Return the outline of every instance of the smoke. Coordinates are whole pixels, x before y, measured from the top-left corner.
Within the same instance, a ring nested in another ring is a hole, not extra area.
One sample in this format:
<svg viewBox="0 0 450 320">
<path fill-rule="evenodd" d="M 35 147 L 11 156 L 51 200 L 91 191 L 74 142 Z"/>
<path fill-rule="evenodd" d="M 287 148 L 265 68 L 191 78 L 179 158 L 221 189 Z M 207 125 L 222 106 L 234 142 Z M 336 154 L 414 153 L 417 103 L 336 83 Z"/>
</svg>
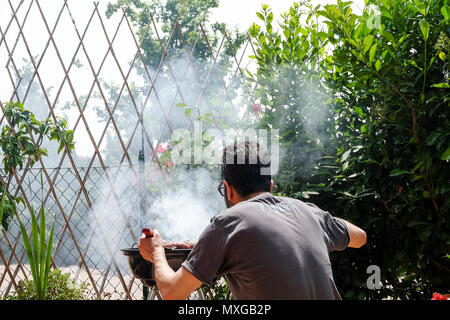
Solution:
<svg viewBox="0 0 450 320">
<path fill-rule="evenodd" d="M 90 227 L 90 231 L 93 237 L 89 249 L 97 253 L 90 255 L 95 260 L 97 266 L 107 262 L 111 255 L 117 257 L 120 253 L 119 249 L 130 247 L 134 242 L 131 235 L 133 232 L 138 242 L 142 227 L 158 229 L 165 241 L 196 241 L 213 216 L 225 209 L 224 201 L 216 189 L 219 182 L 219 171 L 202 168 L 188 169 L 184 167 L 180 167 L 168 177 L 153 168 L 147 168 L 145 178 L 146 183 L 145 194 L 146 209 L 143 216 L 140 206 L 140 195 L 137 175 L 131 170 L 117 167 L 111 169 L 110 176 L 117 176 L 114 183 L 105 180 L 100 189 L 100 193 L 93 209 Z"/>
<path fill-rule="evenodd" d="M 264 92 L 269 93 L 268 106 L 263 106 L 270 119 L 270 126 L 279 129 L 280 135 L 280 170 L 281 176 L 274 177 L 275 182 L 291 183 L 300 181 L 310 181 L 313 173 L 320 159 L 329 152 L 331 133 L 334 121 L 330 104 L 330 97 L 325 88 L 313 73 L 309 74 L 300 71 L 298 67 L 294 66 L 287 68 L 281 65 L 271 65 L 271 69 L 277 80 L 269 83 L 264 87 Z M 263 127 L 267 126 L 264 117 L 259 124 Z"/>
<path fill-rule="evenodd" d="M 217 186 L 219 183 L 219 172 L 212 172 L 205 168 L 200 168 L 189 170 L 183 168 L 178 171 L 175 181 L 161 196 L 151 207 L 149 217 L 146 221 L 147 225 L 158 229 L 163 236 L 169 240 L 185 240 L 196 241 L 213 216 L 225 208 L 223 197 L 217 192 Z"/>
<path fill-rule="evenodd" d="M 146 160 L 150 155 L 151 150 L 149 143 L 155 146 L 159 143 L 168 143 L 173 132 L 178 129 L 192 130 L 193 122 L 201 120 L 203 131 L 211 128 L 240 127 L 249 119 L 239 116 L 245 108 L 249 108 L 249 103 L 242 91 L 243 78 L 239 74 L 235 74 L 229 79 L 225 76 L 233 72 L 234 62 L 226 66 L 219 66 L 209 61 L 194 60 L 185 54 L 178 57 L 163 61 L 162 66 L 156 70 L 149 67 L 141 68 L 135 82 L 141 84 L 133 93 L 133 97 L 139 111 L 143 109 L 144 132 L 141 132 L 141 124 L 138 125 L 137 131 L 133 131 L 139 119 L 128 92 L 123 92 L 118 102 L 114 117 L 122 138 L 125 142 L 132 140 L 127 153 L 137 155 L 142 148 L 140 136 L 144 135 L 144 146 Z M 108 134 L 108 140 L 104 150 L 104 162 L 108 165 L 118 165 L 122 159 L 124 151 L 114 130 L 111 125 Z M 99 106 L 97 111 L 106 120 L 108 116 L 103 107 Z M 110 106 L 116 102 L 114 92 L 110 92 Z"/>
<path fill-rule="evenodd" d="M 108 169 L 109 177 L 117 177 L 112 181 L 103 177 L 103 185 L 98 189 L 98 196 L 95 200 L 91 222 L 92 243 L 90 250 L 101 251 L 101 255 L 91 255 L 106 257 L 120 255 L 119 249 L 129 247 L 135 242 L 139 241 L 142 227 L 157 228 L 165 241 L 196 241 L 213 216 L 225 208 L 224 200 L 217 190 L 220 177 L 220 167 L 203 164 L 193 166 L 177 165 L 168 167 L 164 152 L 156 152 L 159 146 L 166 146 L 174 143 L 171 139 L 173 131 L 184 129 L 192 132 L 194 123 L 201 117 L 203 131 L 219 127 L 224 123 L 230 124 L 235 128 L 239 128 L 243 120 L 235 116 L 245 107 L 244 99 L 236 90 L 239 77 L 228 83 L 224 83 L 222 78 L 225 71 L 220 72 L 209 62 L 192 61 L 187 55 L 166 61 L 160 73 L 152 69 L 148 69 L 154 84 L 148 82 L 137 91 L 139 96 L 135 98 L 138 105 L 146 104 L 143 116 L 145 130 L 144 134 L 145 176 L 145 191 L 142 198 L 139 189 L 139 174 L 123 165 L 115 167 L 124 152 L 111 130 L 105 151 L 106 163 L 114 166 Z M 117 115 L 119 128 L 125 141 L 131 138 L 131 132 L 138 118 L 129 100 L 125 95 L 120 101 Z M 139 125 L 129 149 L 129 154 L 136 155 L 142 148 L 142 132 Z M 160 170 L 153 158 L 154 151 L 164 167 Z M 141 209 L 141 199 L 145 201 L 145 210 Z M 224 90 L 224 85 L 231 85 L 228 92 Z M 151 88 L 151 94 L 146 97 Z"/>
<path fill-rule="evenodd" d="M 135 183 L 135 174 L 130 168 L 122 167 L 114 167 L 109 169 L 107 173 L 112 181 L 107 178 L 105 173 L 98 177 L 97 188 L 90 189 L 90 194 L 94 201 L 93 209 L 89 216 L 88 229 L 88 235 L 93 238 L 86 241 L 89 256 L 93 265 L 97 267 L 101 266 L 105 267 L 113 255 L 116 259 L 120 254 L 119 248 L 130 247 L 133 243 L 133 236 L 138 239 L 139 215 L 139 195 L 137 183 Z"/>
</svg>

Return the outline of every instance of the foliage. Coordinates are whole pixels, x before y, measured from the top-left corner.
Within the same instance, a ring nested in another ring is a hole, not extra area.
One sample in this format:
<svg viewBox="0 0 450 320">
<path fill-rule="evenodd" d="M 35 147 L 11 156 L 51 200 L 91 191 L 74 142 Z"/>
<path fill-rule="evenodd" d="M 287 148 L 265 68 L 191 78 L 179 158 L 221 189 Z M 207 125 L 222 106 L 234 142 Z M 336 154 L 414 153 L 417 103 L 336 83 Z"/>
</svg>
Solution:
<svg viewBox="0 0 450 320">
<path fill-rule="evenodd" d="M 305 7 L 295 3 L 287 13 L 283 14 L 280 26 L 282 32 L 275 31 L 273 27 L 273 14 L 267 5 L 263 6 L 261 12 L 256 13 L 265 23 L 265 30 L 255 24 L 251 27 L 249 33 L 255 41 L 256 56 L 250 56 L 256 59 L 258 68 L 255 74 L 249 73 L 249 80 L 258 84 L 254 95 L 255 99 L 260 102 L 264 109 L 260 124 L 264 128 L 279 128 L 281 148 L 280 170 L 282 174 L 278 176 L 278 190 L 284 192 L 290 192 L 295 189 L 297 193 L 308 190 L 303 186 L 311 182 L 311 175 L 316 159 L 323 155 L 334 151 L 330 146 L 330 138 L 333 132 L 333 127 L 323 125 L 324 121 L 329 123 L 333 116 L 327 105 L 328 99 L 320 82 L 321 76 L 316 61 L 319 54 L 323 53 L 326 40 L 319 34 L 312 31 L 318 28 L 318 24 L 314 16 L 314 12 L 305 12 Z M 306 16 L 304 24 L 299 18 Z M 311 10 L 313 6 L 309 5 L 306 9 Z"/>
<path fill-rule="evenodd" d="M 214 282 L 209 286 L 200 288 L 204 294 L 207 298 L 207 299 L 216 300 L 232 300 L 232 296 L 230 288 L 228 284 L 224 278 L 220 278 Z"/>
<path fill-rule="evenodd" d="M 47 156 L 47 150 L 40 147 L 44 136 L 59 143 L 58 153 L 66 146 L 70 152 L 74 148 L 73 135 L 73 130 L 66 130 L 66 120 L 58 117 L 56 123 L 48 118 L 44 121 L 38 121 L 32 112 L 26 110 L 20 102 L 13 102 L 11 101 L 1 106 L 7 123 L 3 127 L 0 136 L 0 144 L 3 155 L 3 165 L 5 174 L 9 175 L 5 185 L 0 183 L 0 191 L 3 196 L 6 185 L 8 187 L 17 167 L 22 169 L 26 161 L 31 167 L 39 160 L 41 156 Z M 6 191 L 7 197 L 5 199 L 3 215 L 1 220 L 3 228 L 7 231 L 8 225 L 14 214 L 18 203 L 23 202 L 22 198 L 13 196 Z M 40 136 L 36 141 L 36 135 Z"/>
<path fill-rule="evenodd" d="M 180 56 L 185 54 L 185 44 L 193 48 L 192 57 L 196 60 L 204 61 L 210 58 L 209 46 L 216 49 L 220 39 L 219 36 L 225 28 L 225 25 L 217 22 L 211 24 L 211 29 L 209 30 L 206 25 L 204 30 L 207 36 L 209 43 L 202 41 L 198 41 L 198 37 L 201 33 L 200 24 L 208 24 L 210 9 L 218 7 L 218 0 L 203 0 L 187 1 L 171 0 L 167 1 L 157 0 L 150 1 L 132 0 L 117 0 L 116 3 L 109 3 L 106 12 L 108 18 L 122 8 L 133 23 L 139 28 L 138 34 L 139 38 L 145 35 L 142 46 L 145 64 L 154 68 L 158 68 L 163 54 L 161 46 L 167 46 L 166 52 L 167 56 L 171 58 Z M 231 57 L 233 48 L 239 47 L 246 35 L 237 32 L 233 33 L 229 31 L 233 45 L 225 48 L 227 55 Z M 152 15 L 156 23 L 157 22 L 161 23 L 161 27 L 163 34 L 158 34 L 161 40 L 161 44 L 158 38 L 151 22 Z M 171 34 L 173 29 L 178 24 L 183 35 L 182 37 L 178 31 Z M 150 23 L 151 27 L 147 28 Z"/>
<path fill-rule="evenodd" d="M 302 199 L 309 198 L 321 207 L 362 227 L 368 233 L 368 244 L 362 248 L 333 254 L 332 260 L 337 284 L 344 298 L 357 299 L 373 298 L 428 299 L 434 291 L 448 291 L 450 272 L 448 249 L 450 243 L 448 213 L 449 201 L 449 93 L 448 89 L 449 23 L 449 6 L 447 1 L 392 0 L 368 1 L 361 15 L 353 13 L 350 2 L 339 1 L 335 4 L 313 7 L 308 1 L 293 5 L 283 19 L 279 32 L 273 31 L 270 9 L 266 5 L 258 15 L 263 22 L 263 28 L 255 24 L 249 31 L 258 49 L 256 57 L 258 71 L 250 79 L 258 83 L 261 102 L 267 110 L 262 117 L 262 126 L 284 124 L 276 119 L 287 113 L 289 118 L 300 123 L 285 127 L 281 139 L 287 148 L 293 144 L 304 146 L 304 153 L 312 152 L 307 130 L 301 130 L 315 115 L 314 109 L 303 118 L 298 115 L 311 108 L 308 102 L 293 98 L 295 91 L 302 91 L 305 80 L 318 76 L 318 91 L 331 99 L 322 99 L 333 116 L 322 117 L 322 132 L 328 133 L 323 147 L 314 162 L 315 166 L 311 166 L 306 155 L 295 160 L 296 168 L 310 168 L 309 174 L 294 175 L 292 180 L 286 179 L 291 163 L 281 162 L 278 190 L 284 194 Z M 370 290 L 366 288 L 367 266 L 377 264 L 382 271 L 382 289 Z M 279 80 L 289 67 L 299 73 L 289 79 L 291 84 L 278 85 Z"/>
<path fill-rule="evenodd" d="M 63 273 L 58 269 L 52 269 L 48 276 L 48 282 L 45 300 L 84 300 L 88 299 L 88 285 L 84 283 L 78 285 L 75 280 L 71 279 L 69 273 Z M 32 280 L 24 280 L 20 282 L 19 287 L 16 293 L 7 297 L 8 300 L 35 300 L 39 299 L 36 290 Z"/>
<path fill-rule="evenodd" d="M 14 197 L 7 192 L 2 192 L 2 199 L 0 213 L 0 229 L 2 229 L 6 231 L 8 231 L 9 223 L 13 217 L 16 211 L 16 207 L 19 203 L 24 202 L 22 198 L 20 197 Z M 0 190 L 3 189 L 1 185 L 0 186 Z"/>
<path fill-rule="evenodd" d="M 41 149 L 33 143 L 32 134 L 46 136 L 51 140 L 55 140 L 59 142 L 58 153 L 67 145 L 70 151 L 74 147 L 72 130 L 65 130 L 67 124 L 66 120 L 61 118 L 56 123 L 49 119 L 42 121 L 36 120 L 33 113 L 25 109 L 21 103 L 12 101 L 4 106 L 4 114 L 9 124 L 2 128 L 0 139 L 1 148 L 4 155 L 3 160 L 5 173 L 8 174 L 11 169 L 18 167 L 22 169 L 25 160 L 29 160 L 31 168 L 41 155 L 47 156 L 47 149 Z"/>
</svg>

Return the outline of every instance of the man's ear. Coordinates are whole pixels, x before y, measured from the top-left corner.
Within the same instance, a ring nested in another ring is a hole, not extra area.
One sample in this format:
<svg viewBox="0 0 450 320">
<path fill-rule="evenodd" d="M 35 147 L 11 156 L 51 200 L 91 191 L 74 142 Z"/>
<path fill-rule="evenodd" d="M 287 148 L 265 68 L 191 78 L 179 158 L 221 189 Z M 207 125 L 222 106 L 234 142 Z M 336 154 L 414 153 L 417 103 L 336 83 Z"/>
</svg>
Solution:
<svg viewBox="0 0 450 320">
<path fill-rule="evenodd" d="M 225 192 L 226 194 L 225 196 L 227 197 L 228 201 L 230 201 L 233 195 L 234 191 L 232 187 L 228 184 L 226 180 L 223 180 L 224 185 L 226 190 Z"/>
<path fill-rule="evenodd" d="M 274 183 L 273 179 L 271 179 L 270 192 L 271 194 L 273 190 Z"/>
</svg>

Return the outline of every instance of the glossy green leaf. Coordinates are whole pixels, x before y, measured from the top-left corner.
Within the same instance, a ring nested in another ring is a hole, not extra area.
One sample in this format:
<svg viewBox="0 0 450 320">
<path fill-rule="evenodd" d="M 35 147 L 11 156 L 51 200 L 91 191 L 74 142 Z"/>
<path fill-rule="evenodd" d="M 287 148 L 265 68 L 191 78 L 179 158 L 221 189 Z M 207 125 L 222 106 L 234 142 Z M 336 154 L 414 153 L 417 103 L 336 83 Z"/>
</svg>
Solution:
<svg viewBox="0 0 450 320">
<path fill-rule="evenodd" d="M 366 133 L 368 131 L 368 127 L 367 124 L 365 124 L 361 126 L 361 131 L 362 133 Z"/>
<path fill-rule="evenodd" d="M 393 44 L 395 45 L 395 41 L 394 37 L 392 33 L 387 31 L 385 31 L 384 30 L 383 35 L 386 39 L 387 40 Z"/>
<path fill-rule="evenodd" d="M 445 5 L 441 8 L 441 12 L 445 19 L 448 20 L 449 20 L 450 16 L 450 7 L 446 5 Z"/>
<path fill-rule="evenodd" d="M 393 169 L 395 170 L 392 170 L 389 174 L 390 177 L 394 177 L 406 174 L 410 174 L 410 171 L 398 169 Z"/>
<path fill-rule="evenodd" d="M 263 16 L 264 15 L 259 12 L 256 13 L 256 14 L 260 20 L 265 21 L 265 17 Z"/>
<path fill-rule="evenodd" d="M 448 83 L 439 83 L 437 84 L 433 84 L 432 87 L 441 88 L 450 88 L 450 84 Z"/>
<path fill-rule="evenodd" d="M 430 25 L 425 19 L 421 19 L 419 23 L 419 24 L 423 39 L 426 41 L 428 40 L 430 29 Z"/>
<path fill-rule="evenodd" d="M 414 0 L 415 5 L 417 9 L 423 16 L 426 16 L 426 7 L 424 2 L 419 0 Z"/>
<path fill-rule="evenodd" d="M 370 48 L 373 42 L 374 38 L 374 36 L 373 35 L 369 35 L 365 37 L 363 43 L 363 53 L 365 54 Z"/>
<path fill-rule="evenodd" d="M 363 116 L 364 114 L 362 108 L 358 107 L 359 106 L 354 106 L 353 109 L 359 116 Z"/>
<path fill-rule="evenodd" d="M 447 148 L 445 152 L 442 154 L 441 159 L 441 160 L 448 161 L 450 160 L 450 148 Z"/>
<path fill-rule="evenodd" d="M 440 132 L 434 132 L 427 138 L 426 143 L 426 145 L 429 146 L 434 145 L 442 135 L 442 133 Z"/>
<path fill-rule="evenodd" d="M 382 61 L 379 59 L 375 62 L 375 67 L 377 72 L 378 71 L 380 70 L 382 65 Z"/>
<path fill-rule="evenodd" d="M 372 63 L 376 53 L 377 46 L 376 42 L 371 48 L 369 54 L 369 61 L 370 65 Z"/>
<path fill-rule="evenodd" d="M 341 161 L 343 162 L 347 159 L 351 152 L 351 150 L 347 150 L 349 151 L 344 152 L 342 156 Z"/>
</svg>

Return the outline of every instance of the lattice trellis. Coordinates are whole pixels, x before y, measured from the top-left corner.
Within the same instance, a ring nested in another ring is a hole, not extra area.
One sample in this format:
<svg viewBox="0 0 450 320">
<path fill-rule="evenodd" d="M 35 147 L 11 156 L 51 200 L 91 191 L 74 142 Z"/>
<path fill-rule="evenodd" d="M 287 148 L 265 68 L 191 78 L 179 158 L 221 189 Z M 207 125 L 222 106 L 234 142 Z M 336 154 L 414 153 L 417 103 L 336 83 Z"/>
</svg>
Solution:
<svg viewBox="0 0 450 320">
<path fill-rule="evenodd" d="M 175 23 L 165 44 L 159 27 L 152 15 L 144 33 L 139 34 L 123 10 L 114 22 L 105 18 L 99 8 L 99 2 L 91 5 L 92 12 L 76 16 L 73 10 L 80 3 L 75 1 L 7 1 L 0 3 L 0 11 L 9 12 L 9 18 L 0 22 L 0 57 L 2 81 L 9 80 L 1 84 L 0 104 L 10 100 L 22 102 L 26 109 L 33 90 L 41 95 L 41 101 L 45 104 L 46 116 L 54 120 L 66 112 L 67 100 L 72 107 L 70 124 L 76 139 L 82 132 L 92 152 L 80 166 L 80 158 L 64 149 L 56 158 L 57 165 L 50 168 L 43 159 L 39 159 L 39 169 L 30 169 L 29 164 L 22 170 L 13 172 L 13 179 L 8 188 L 9 192 L 23 197 L 26 205 L 21 210 L 23 215 L 29 215 L 30 209 L 43 203 L 55 221 L 55 244 L 52 262 L 54 267 L 67 268 L 76 279 L 89 282 L 92 296 L 102 298 L 141 299 L 142 285 L 132 277 L 124 257 L 118 254 L 121 241 L 111 242 L 101 230 L 106 226 L 113 230 L 114 219 L 108 222 L 108 217 L 99 215 L 99 204 L 112 202 L 118 206 L 117 211 L 126 227 L 114 231 L 120 239 L 130 245 L 136 242 L 139 235 L 139 224 L 127 212 L 139 210 L 139 201 L 133 180 L 138 174 L 136 146 L 144 144 L 151 150 L 151 161 L 160 166 L 155 148 L 167 139 L 168 134 L 180 127 L 191 128 L 196 114 L 183 118 L 183 111 L 175 105 L 180 102 L 209 112 L 216 127 L 221 128 L 222 107 L 235 104 L 236 94 L 232 88 L 236 80 L 242 80 L 245 58 L 254 51 L 249 36 L 238 52 L 233 52 L 226 73 L 218 62 L 226 47 L 232 48 L 230 36 L 224 31 L 216 47 L 212 47 L 204 26 L 200 24 L 196 42 L 187 44 L 179 23 Z M 0 295 L 6 296 L 16 289 L 19 281 L 30 277 L 19 229 L 14 220 L 9 231 L 3 231 L 0 243 L 0 257 L 3 265 L 0 271 Z M 158 41 L 161 53 L 160 65 L 154 70 L 146 65 L 142 45 L 144 39 L 150 31 Z M 184 53 L 182 66 L 171 60 L 167 51 L 175 34 L 181 40 Z M 120 81 L 114 97 L 109 93 L 103 73 L 113 68 Z M 192 54 L 198 43 L 206 43 L 210 58 L 200 66 Z M 105 146 L 108 135 L 116 141 L 118 148 L 114 155 L 117 160 L 113 165 L 108 163 Z M 43 70 L 44 65 L 49 63 L 63 76 L 60 81 Z M 106 112 L 106 120 L 97 122 L 92 119 L 92 111 L 96 108 Z M 124 38 L 132 48 L 132 56 L 123 58 L 120 47 L 124 45 Z M 44 35 L 38 45 L 32 34 L 36 28 Z M 88 36 L 98 39 L 95 48 L 89 48 Z M 44 138 L 33 136 L 33 144 L 38 145 Z M 8 122 L 2 112 L 0 126 Z M 118 112 L 127 102 L 130 110 Z M 1 174 L 1 183 L 6 187 L 6 177 Z M 78 23 L 81 19 L 87 24 L 81 29 Z M 30 67 L 31 74 L 25 75 L 26 64 Z M 211 93 L 211 83 L 220 90 Z M 41 173 L 44 181 L 44 189 L 39 183 Z M 144 83 L 136 90 L 135 81 Z M 80 89 L 80 74 L 85 90 Z M 98 253 L 101 245 L 107 252 Z M 80 59 L 85 63 L 79 68 Z"/>
</svg>

